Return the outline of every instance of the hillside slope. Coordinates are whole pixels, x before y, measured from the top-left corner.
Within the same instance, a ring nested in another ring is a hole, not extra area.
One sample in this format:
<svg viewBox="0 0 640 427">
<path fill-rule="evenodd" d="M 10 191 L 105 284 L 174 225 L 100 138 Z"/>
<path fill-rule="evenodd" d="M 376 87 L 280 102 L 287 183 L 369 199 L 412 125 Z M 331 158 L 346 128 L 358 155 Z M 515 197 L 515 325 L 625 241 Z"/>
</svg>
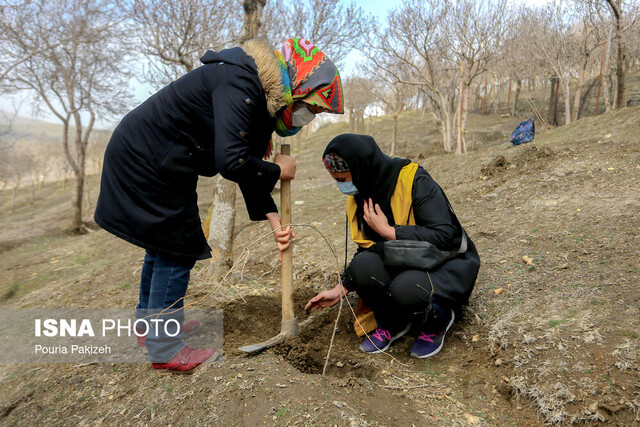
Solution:
<svg viewBox="0 0 640 427">
<path fill-rule="evenodd" d="M 225 309 L 225 360 L 188 377 L 159 377 L 145 365 L 3 365 L 0 369 L 0 420 L 7 423 L 130 424 L 186 421 L 194 424 L 281 425 L 438 425 L 442 424 L 533 425 L 544 423 L 599 422 L 626 426 L 640 421 L 639 307 L 640 149 L 635 142 L 640 126 L 640 108 L 631 108 L 550 130 L 539 129 L 535 142 L 512 148 L 504 141 L 519 119 L 496 117 L 471 117 L 476 150 L 464 156 L 441 153 L 430 119 L 416 112 L 402 116 L 398 154 L 419 161 L 445 189 L 459 217 L 478 248 L 483 263 L 477 285 L 464 318 L 455 324 L 440 355 L 422 362 L 407 357 L 412 339 L 400 340 L 387 355 L 372 357 L 359 353 L 348 307 L 343 307 L 326 377 L 320 376 L 338 309 L 333 307 L 300 336 L 258 357 L 247 358 L 235 348 L 273 336 L 279 328 L 279 265 L 271 238 L 259 240 L 268 230 L 265 223 L 249 223 L 240 198 L 235 251 L 238 263 L 227 284 L 210 283 L 200 272 L 206 264 L 199 263 L 187 297 L 189 303 L 205 297 L 198 305 Z M 100 231 L 74 238 L 63 233 L 67 189 L 49 183 L 31 205 L 25 189 L 15 212 L 9 211 L 7 192 L 0 193 L 0 262 L 2 307 L 134 307 L 143 251 Z M 294 253 L 297 310 L 302 319 L 301 306 L 317 291 L 333 285 L 337 268 L 332 253 L 320 233 L 329 240 L 342 264 L 345 200 L 319 162 L 322 150 L 332 136 L 348 131 L 344 123 L 325 127 L 305 139 L 293 140 L 300 171 L 293 184 L 293 222 L 299 224 Z M 391 121 L 383 117 L 368 127 L 383 148 L 388 147 Z M 202 212 L 206 211 L 212 195 L 212 180 L 202 180 L 199 192 Z M 97 180 L 90 181 L 95 199 Z M 247 262 L 240 256 L 249 249 Z"/>
</svg>

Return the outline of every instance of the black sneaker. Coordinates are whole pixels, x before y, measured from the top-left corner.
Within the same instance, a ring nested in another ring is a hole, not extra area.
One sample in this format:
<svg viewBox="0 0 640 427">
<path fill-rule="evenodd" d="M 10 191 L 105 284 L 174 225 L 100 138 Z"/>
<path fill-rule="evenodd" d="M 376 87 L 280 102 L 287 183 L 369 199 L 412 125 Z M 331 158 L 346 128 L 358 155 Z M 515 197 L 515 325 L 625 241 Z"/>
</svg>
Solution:
<svg viewBox="0 0 640 427">
<path fill-rule="evenodd" d="M 418 336 L 411 349 L 411 356 L 417 358 L 427 358 L 435 355 L 442 349 L 446 333 L 451 327 L 455 319 L 455 315 L 452 309 L 451 312 L 451 319 L 445 329 L 439 332 L 427 334 L 428 333 L 423 332 Z"/>
</svg>

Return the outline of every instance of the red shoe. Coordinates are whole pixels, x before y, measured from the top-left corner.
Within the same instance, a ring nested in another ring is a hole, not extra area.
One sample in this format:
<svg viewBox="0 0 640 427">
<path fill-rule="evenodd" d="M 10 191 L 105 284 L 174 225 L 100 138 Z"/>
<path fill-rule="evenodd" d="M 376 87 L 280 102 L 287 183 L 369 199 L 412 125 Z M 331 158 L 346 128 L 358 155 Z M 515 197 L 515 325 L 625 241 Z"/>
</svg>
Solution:
<svg viewBox="0 0 640 427">
<path fill-rule="evenodd" d="M 187 344 L 179 353 L 166 363 L 152 363 L 152 368 L 160 370 L 164 370 L 163 373 L 189 373 L 204 362 L 208 360 L 212 362 L 218 358 L 215 349 L 194 349 Z"/>
<path fill-rule="evenodd" d="M 201 326 L 201 322 L 197 320 L 195 320 L 185 323 L 181 326 L 182 332 L 187 333 L 191 332 L 197 329 Z M 139 346 L 143 347 L 145 346 L 146 338 L 146 334 L 144 335 L 137 335 L 136 333 L 136 338 Z"/>
</svg>

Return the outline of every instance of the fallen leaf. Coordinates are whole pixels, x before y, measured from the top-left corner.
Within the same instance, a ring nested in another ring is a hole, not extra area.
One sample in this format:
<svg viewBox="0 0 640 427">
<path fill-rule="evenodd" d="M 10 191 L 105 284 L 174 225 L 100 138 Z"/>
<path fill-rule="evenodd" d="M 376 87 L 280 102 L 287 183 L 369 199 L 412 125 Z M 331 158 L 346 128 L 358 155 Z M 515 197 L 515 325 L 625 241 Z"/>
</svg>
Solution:
<svg viewBox="0 0 640 427">
<path fill-rule="evenodd" d="M 477 342 L 479 339 L 479 335 L 474 335 L 472 338 L 472 342 Z"/>
<path fill-rule="evenodd" d="M 495 289 L 494 292 L 495 295 L 500 295 L 498 294 L 502 293 L 503 289 L 502 286 L 501 288 Z"/>
<path fill-rule="evenodd" d="M 616 169 L 613 167 L 608 167 L 607 170 L 612 171 Z"/>
<path fill-rule="evenodd" d="M 523 261 L 528 265 L 534 265 L 533 263 L 533 259 L 530 257 L 526 255 L 525 254 L 522 258 Z"/>
<path fill-rule="evenodd" d="M 609 133 L 609 134 L 604 135 L 604 138 L 607 139 L 611 137 L 613 135 Z"/>
<path fill-rule="evenodd" d="M 474 424 L 479 424 L 480 422 L 480 418 L 476 416 L 466 413 L 464 415 L 468 423 L 473 425 Z"/>
</svg>

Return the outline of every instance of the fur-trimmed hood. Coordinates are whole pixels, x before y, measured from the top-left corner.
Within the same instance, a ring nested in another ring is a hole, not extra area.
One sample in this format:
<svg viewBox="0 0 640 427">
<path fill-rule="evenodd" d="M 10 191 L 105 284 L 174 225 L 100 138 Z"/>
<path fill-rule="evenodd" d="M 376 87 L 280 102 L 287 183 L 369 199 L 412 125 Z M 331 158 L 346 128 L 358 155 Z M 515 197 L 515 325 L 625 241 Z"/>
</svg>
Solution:
<svg viewBox="0 0 640 427">
<path fill-rule="evenodd" d="M 279 110 L 286 105 L 283 95 L 283 86 L 280 67 L 273 49 L 265 38 L 255 38 L 249 40 L 239 47 L 236 47 L 218 52 L 212 51 L 207 51 L 201 59 L 201 62 L 205 64 L 222 61 L 240 66 L 246 69 L 253 71 L 257 68 L 258 76 L 265 93 L 268 113 L 273 118 Z"/>
<path fill-rule="evenodd" d="M 280 109 L 286 105 L 283 96 L 283 86 L 280 67 L 278 63 L 273 49 L 265 38 L 255 38 L 247 41 L 240 46 L 247 54 L 253 58 L 257 66 L 259 78 L 265 92 L 269 114 L 273 117 Z"/>
</svg>

